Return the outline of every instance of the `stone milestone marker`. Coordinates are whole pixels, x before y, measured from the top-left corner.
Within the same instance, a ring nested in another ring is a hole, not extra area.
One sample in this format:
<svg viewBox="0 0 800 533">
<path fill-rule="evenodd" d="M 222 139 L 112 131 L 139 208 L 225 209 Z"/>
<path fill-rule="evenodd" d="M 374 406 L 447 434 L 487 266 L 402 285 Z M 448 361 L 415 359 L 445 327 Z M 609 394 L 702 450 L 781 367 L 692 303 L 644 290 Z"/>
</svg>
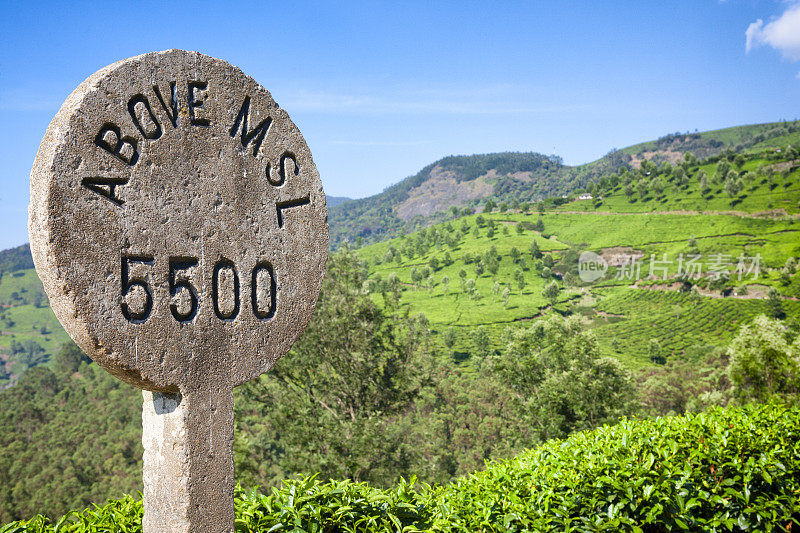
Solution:
<svg viewBox="0 0 800 533">
<path fill-rule="evenodd" d="M 186 531 L 219 533 L 233 531 L 233 388 L 269 370 L 290 348 L 310 319 L 320 290 L 328 248 L 327 209 L 320 179 L 302 134 L 266 90 L 240 70 L 223 61 L 194 52 L 171 50 L 142 55 L 115 63 L 90 76 L 68 98 L 47 129 L 31 172 L 30 239 L 35 264 L 56 315 L 73 340 L 94 360 L 118 378 L 144 390 L 143 425 L 144 463 L 144 530 L 149 533 Z"/>
</svg>

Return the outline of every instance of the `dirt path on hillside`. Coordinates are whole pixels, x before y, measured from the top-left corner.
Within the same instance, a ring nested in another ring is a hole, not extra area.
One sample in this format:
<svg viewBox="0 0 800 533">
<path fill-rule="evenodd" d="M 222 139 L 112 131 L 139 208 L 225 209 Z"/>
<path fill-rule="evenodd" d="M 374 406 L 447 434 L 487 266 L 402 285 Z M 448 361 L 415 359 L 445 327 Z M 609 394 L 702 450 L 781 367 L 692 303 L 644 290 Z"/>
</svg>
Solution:
<svg viewBox="0 0 800 533">
<path fill-rule="evenodd" d="M 796 233 L 800 230 L 787 229 L 770 232 L 766 232 L 762 234 L 751 234 L 739 232 L 730 233 L 699 236 L 694 237 L 696 240 L 711 239 L 726 237 L 743 237 L 756 238 L 765 235 L 773 235 L 781 233 Z M 634 247 L 639 247 L 662 244 L 668 244 L 686 242 L 686 239 L 682 238 L 682 239 L 659 241 L 651 241 L 627 246 Z"/>
<path fill-rule="evenodd" d="M 578 215 L 585 214 L 609 216 L 614 215 L 674 215 L 685 216 L 708 215 L 719 215 L 736 216 L 744 218 L 773 219 L 800 219 L 800 213 L 794 214 L 789 214 L 783 209 L 777 209 L 768 211 L 752 212 L 752 213 L 740 211 L 710 211 L 688 210 L 651 211 L 635 212 L 588 211 L 555 211 L 546 214 L 573 214 Z"/>
<path fill-rule="evenodd" d="M 718 292 L 697 287 L 699 293 L 704 296 L 717 299 L 761 300 L 766 300 L 768 287 L 760 284 L 755 284 L 758 288 L 748 288 L 748 294 L 740 295 L 741 294 L 725 296 Z M 627 288 L 645 290 L 671 292 L 678 292 L 683 285 L 677 282 L 668 284 L 639 285 L 641 280 L 637 280 L 633 285 L 629 285 Z M 799 297 L 781 295 L 782 300 L 799 301 Z"/>
<path fill-rule="evenodd" d="M 17 335 L 29 335 L 34 336 L 45 337 L 53 333 L 51 332 L 44 334 L 37 331 L 32 331 L 30 332 L 20 332 L 4 331 L 0 331 L 0 335 L 16 336 Z"/>
</svg>

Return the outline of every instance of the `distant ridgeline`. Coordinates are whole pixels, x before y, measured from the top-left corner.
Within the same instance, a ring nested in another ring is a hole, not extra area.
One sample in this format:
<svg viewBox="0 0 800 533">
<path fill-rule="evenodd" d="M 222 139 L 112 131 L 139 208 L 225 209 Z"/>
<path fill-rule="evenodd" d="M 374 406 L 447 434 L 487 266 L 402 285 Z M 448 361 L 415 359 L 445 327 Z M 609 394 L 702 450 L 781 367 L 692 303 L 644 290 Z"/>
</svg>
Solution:
<svg viewBox="0 0 800 533">
<path fill-rule="evenodd" d="M 12 273 L 16 271 L 32 268 L 34 267 L 29 246 L 27 243 L 20 246 L 6 250 L 0 251 L 0 277 L 5 273 Z"/>
<path fill-rule="evenodd" d="M 740 152 L 790 144 L 800 129 L 800 121 L 734 127 L 699 133 L 671 133 L 656 140 L 638 144 L 620 150 L 614 149 L 597 161 L 574 167 L 563 165 L 561 158 L 531 152 L 525 153 L 511 152 L 462 156 L 449 156 L 427 166 L 415 175 L 407 178 L 370 197 L 329 205 L 329 216 L 331 245 L 335 248 L 344 242 L 371 243 L 402 235 L 444 219 L 451 208 L 474 209 L 488 198 L 511 205 L 572 193 L 585 188 L 602 175 L 618 171 L 622 167 L 637 168 L 645 158 L 654 163 L 675 162 L 689 151 L 700 159 L 720 154 L 726 150 Z"/>
<path fill-rule="evenodd" d="M 533 193 L 541 197 L 562 190 L 559 184 L 564 167 L 559 157 L 533 153 L 506 152 L 465 156 L 449 156 L 427 166 L 415 175 L 396 183 L 377 195 L 344 203 L 330 208 L 331 246 L 361 238 L 366 242 L 376 242 L 387 238 L 401 235 L 425 225 L 454 206 L 460 207 L 474 205 L 489 196 L 508 195 L 527 197 Z"/>
</svg>

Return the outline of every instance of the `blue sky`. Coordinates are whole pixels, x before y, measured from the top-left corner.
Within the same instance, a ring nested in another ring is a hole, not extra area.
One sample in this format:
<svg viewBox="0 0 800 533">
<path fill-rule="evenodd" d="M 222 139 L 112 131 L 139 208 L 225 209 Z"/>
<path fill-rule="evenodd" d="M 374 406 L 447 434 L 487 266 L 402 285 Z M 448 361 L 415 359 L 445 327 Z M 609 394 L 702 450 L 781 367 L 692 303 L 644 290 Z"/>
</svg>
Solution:
<svg viewBox="0 0 800 533">
<path fill-rule="evenodd" d="M 68 94 L 85 78 L 108 63 L 149 51 L 176 48 L 195 50 L 235 63 L 268 89 L 301 129 L 312 151 L 328 195 L 357 197 L 374 194 L 442 156 L 512 150 L 557 153 L 570 165 L 592 161 L 610 150 L 676 131 L 701 130 L 800 117 L 800 8 L 797 1 L 692 0 L 671 2 L 293 2 L 43 3 L 0 1 L 0 233 L 0 249 L 27 242 L 26 222 L 29 170 L 48 123 Z"/>
</svg>

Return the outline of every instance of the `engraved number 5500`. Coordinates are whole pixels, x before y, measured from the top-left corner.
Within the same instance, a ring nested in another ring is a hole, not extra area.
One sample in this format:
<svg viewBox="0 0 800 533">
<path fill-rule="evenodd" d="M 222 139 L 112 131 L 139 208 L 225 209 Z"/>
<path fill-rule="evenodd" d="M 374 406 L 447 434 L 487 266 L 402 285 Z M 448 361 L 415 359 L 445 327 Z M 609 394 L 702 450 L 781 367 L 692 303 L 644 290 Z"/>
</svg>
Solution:
<svg viewBox="0 0 800 533">
<path fill-rule="evenodd" d="M 145 323 L 153 310 L 154 294 L 143 269 L 155 265 L 154 257 L 146 255 L 121 256 L 121 310 L 124 317 L 131 323 Z M 202 296 L 191 280 L 192 272 L 199 264 L 198 257 L 169 257 L 167 278 L 170 301 L 170 312 L 174 319 L 181 323 L 188 323 L 193 321 L 199 310 Z M 241 306 L 239 273 L 233 262 L 226 259 L 220 259 L 213 268 L 211 282 L 202 285 L 211 288 L 211 296 L 214 313 L 220 320 L 231 321 L 238 316 Z M 261 320 L 267 320 L 273 317 L 275 312 L 277 287 L 273 268 L 267 261 L 260 261 L 252 269 L 249 277 L 250 289 L 251 309 L 255 317 Z M 188 309 L 179 305 L 179 301 L 188 297 L 189 302 Z"/>
</svg>

